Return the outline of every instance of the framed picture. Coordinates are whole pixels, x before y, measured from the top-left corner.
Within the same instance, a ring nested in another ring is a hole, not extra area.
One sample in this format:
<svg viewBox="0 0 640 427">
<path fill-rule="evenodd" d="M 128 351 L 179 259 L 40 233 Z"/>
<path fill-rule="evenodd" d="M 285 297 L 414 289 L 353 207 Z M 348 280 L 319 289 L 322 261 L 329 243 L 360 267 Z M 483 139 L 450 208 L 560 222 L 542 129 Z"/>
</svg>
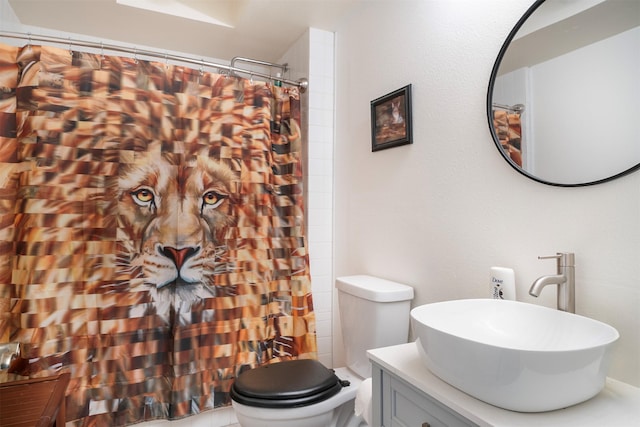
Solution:
<svg viewBox="0 0 640 427">
<path fill-rule="evenodd" d="M 377 151 L 389 148 L 413 143 L 412 142 L 411 84 L 386 95 L 371 101 L 372 151 Z"/>
</svg>

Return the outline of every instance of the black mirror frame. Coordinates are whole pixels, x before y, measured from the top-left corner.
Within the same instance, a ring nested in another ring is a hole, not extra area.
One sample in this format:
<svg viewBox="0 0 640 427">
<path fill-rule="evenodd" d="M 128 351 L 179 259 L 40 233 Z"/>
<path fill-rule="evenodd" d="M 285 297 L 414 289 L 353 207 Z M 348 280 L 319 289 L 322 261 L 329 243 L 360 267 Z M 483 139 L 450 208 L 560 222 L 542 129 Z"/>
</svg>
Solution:
<svg viewBox="0 0 640 427">
<path fill-rule="evenodd" d="M 499 52 L 491 72 L 488 89 L 486 102 L 487 114 L 489 128 L 493 141 L 501 156 L 507 161 L 509 165 L 519 173 L 533 180 L 543 184 L 559 187 L 581 187 L 599 184 L 611 181 L 636 171 L 640 169 L 640 163 L 625 170 L 619 173 L 606 178 L 584 183 L 569 184 L 563 183 L 558 183 L 547 181 L 529 173 L 515 163 L 505 152 L 502 148 L 494 128 L 492 115 L 493 107 L 492 102 L 494 86 L 501 63 L 506 51 L 517 33 L 525 22 L 546 0 L 536 0 L 535 2 L 518 21 L 508 35 Z"/>
</svg>

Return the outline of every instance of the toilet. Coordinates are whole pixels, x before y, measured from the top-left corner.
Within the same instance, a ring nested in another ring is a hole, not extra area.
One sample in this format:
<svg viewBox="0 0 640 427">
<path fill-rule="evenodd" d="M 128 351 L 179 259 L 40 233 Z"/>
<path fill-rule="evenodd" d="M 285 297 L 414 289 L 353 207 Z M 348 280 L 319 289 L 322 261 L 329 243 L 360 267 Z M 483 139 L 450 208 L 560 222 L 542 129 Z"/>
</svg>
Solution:
<svg viewBox="0 0 640 427">
<path fill-rule="evenodd" d="M 367 427 L 368 414 L 356 415 L 354 408 L 357 394 L 360 401 L 358 406 L 363 407 L 362 399 L 370 399 L 371 393 L 370 386 L 371 366 L 366 353 L 370 349 L 400 344 L 408 341 L 410 304 L 413 297 L 413 288 L 406 285 L 366 275 L 338 277 L 336 283 L 347 367 L 328 369 L 316 360 L 294 360 L 265 365 L 240 373 L 231 389 L 232 404 L 241 427 Z M 364 407 L 370 407 L 370 402 L 365 402 Z"/>
</svg>

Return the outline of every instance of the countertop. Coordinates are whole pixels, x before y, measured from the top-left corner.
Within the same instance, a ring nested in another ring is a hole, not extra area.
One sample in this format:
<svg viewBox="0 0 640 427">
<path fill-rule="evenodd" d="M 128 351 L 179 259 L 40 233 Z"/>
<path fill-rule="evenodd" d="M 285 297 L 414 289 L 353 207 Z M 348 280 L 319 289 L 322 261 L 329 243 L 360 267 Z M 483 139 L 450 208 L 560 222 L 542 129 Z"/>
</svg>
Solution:
<svg viewBox="0 0 640 427">
<path fill-rule="evenodd" d="M 512 427 L 568 426 L 593 427 L 611 426 L 620 427 L 640 427 L 640 389 L 625 383 L 607 377 L 605 387 L 597 396 L 583 403 L 559 410 L 539 413 L 522 413 L 502 409 L 483 402 L 468 395 L 444 382 L 430 372 L 421 362 L 415 342 L 394 346 L 368 350 L 369 359 L 413 386 L 434 398 L 469 420 L 481 426 Z"/>
</svg>

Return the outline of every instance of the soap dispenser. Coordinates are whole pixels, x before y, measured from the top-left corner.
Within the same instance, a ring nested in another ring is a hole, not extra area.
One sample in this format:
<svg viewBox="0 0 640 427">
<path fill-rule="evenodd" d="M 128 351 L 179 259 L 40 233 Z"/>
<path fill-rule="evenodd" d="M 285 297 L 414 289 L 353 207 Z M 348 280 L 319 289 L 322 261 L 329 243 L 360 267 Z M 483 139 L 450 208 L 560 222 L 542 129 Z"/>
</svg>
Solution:
<svg viewBox="0 0 640 427">
<path fill-rule="evenodd" d="M 490 293 L 492 299 L 512 300 L 516 300 L 515 285 L 515 274 L 513 269 L 502 267 L 490 267 Z"/>
</svg>

